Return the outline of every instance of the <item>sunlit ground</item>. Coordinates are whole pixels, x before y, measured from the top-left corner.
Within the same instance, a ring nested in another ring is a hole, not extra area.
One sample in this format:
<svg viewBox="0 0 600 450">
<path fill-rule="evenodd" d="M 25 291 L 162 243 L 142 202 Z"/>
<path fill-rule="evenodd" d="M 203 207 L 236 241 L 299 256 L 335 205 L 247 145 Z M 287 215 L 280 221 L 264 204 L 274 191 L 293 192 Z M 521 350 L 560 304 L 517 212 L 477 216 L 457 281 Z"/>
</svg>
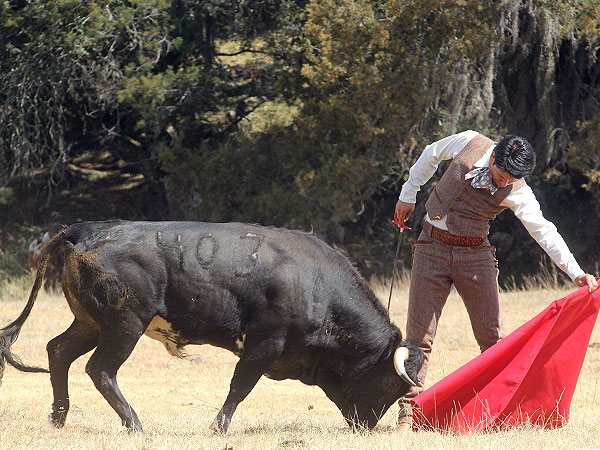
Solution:
<svg viewBox="0 0 600 450">
<path fill-rule="evenodd" d="M 600 371 L 600 332 L 595 329 L 572 403 L 570 424 L 561 429 L 546 431 L 530 427 L 498 432 L 456 437 L 427 432 L 399 434 L 394 431 L 397 406 L 391 407 L 372 433 L 353 433 L 347 427 L 340 413 L 319 388 L 306 386 L 297 381 L 273 381 L 263 377 L 235 414 L 227 436 L 216 435 L 209 431 L 209 426 L 227 394 L 230 380 L 237 358 L 227 351 L 209 346 L 188 347 L 189 359 L 172 358 L 159 343 L 144 336 L 119 373 L 118 379 L 122 392 L 136 410 L 146 434 L 130 434 L 121 426 L 120 419 L 94 387 L 84 370 L 89 354 L 73 363 L 70 374 L 71 409 L 65 427 L 59 431 L 48 425 L 47 418 L 52 400 L 50 383 L 48 374 L 26 374 L 7 367 L 0 391 L 0 448 L 97 449 L 340 449 L 514 449 L 581 449 L 600 448 L 600 395 L 597 375 Z M 453 292 L 444 311 L 437 336 L 428 379 L 429 386 L 477 355 L 478 351 L 464 308 L 459 297 Z M 46 342 L 70 325 L 72 316 L 62 295 L 49 296 L 42 292 L 13 349 L 26 363 L 47 366 Z M 537 291 L 501 293 L 501 302 L 504 330 L 510 332 L 545 308 L 550 302 L 567 294 L 565 290 L 539 290 Z M 23 297 L 0 299 L 0 326 L 4 326 L 17 317 L 27 300 Z M 406 286 L 396 287 L 391 307 L 392 318 L 403 330 L 407 303 Z M 380 286 L 375 290 L 387 305 L 388 286 Z"/>
</svg>

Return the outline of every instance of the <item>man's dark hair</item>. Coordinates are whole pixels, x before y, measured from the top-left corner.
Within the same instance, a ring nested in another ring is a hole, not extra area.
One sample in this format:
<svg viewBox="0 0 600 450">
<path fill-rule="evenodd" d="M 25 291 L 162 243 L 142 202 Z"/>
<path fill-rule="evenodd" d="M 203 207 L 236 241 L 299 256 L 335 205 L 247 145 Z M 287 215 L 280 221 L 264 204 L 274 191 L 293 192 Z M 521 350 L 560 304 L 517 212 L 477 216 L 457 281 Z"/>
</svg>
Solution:
<svg viewBox="0 0 600 450">
<path fill-rule="evenodd" d="M 527 140 L 519 136 L 507 135 L 495 146 L 495 154 L 494 165 L 508 172 L 513 177 L 518 179 L 531 174 L 535 170 L 536 158 L 534 150 Z"/>
</svg>

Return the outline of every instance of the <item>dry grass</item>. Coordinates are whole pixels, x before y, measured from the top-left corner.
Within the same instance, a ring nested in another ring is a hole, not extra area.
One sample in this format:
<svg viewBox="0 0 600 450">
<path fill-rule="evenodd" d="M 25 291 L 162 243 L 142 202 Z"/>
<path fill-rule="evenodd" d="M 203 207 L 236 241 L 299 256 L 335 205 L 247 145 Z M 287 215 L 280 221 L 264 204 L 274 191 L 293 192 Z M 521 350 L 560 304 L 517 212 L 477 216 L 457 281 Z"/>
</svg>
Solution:
<svg viewBox="0 0 600 450">
<path fill-rule="evenodd" d="M 96 390 L 83 370 L 89 354 L 75 361 L 70 373 L 71 412 L 62 431 L 51 428 L 46 421 L 52 399 L 49 377 L 45 374 L 26 374 L 7 367 L 0 393 L 0 448 L 123 449 L 444 449 L 507 449 L 516 448 L 539 449 L 569 449 L 600 448 L 600 434 L 596 426 L 600 421 L 600 395 L 597 375 L 600 370 L 600 333 L 595 330 L 579 381 L 572 404 L 571 422 L 562 429 L 546 431 L 526 426 L 516 430 L 459 437 L 423 432 L 400 435 L 394 432 L 397 405 L 391 408 L 372 433 L 352 433 L 345 425 L 340 413 L 319 388 L 306 386 L 296 381 L 273 381 L 263 377 L 235 414 L 227 436 L 214 435 L 207 429 L 225 397 L 237 358 L 226 351 L 208 346 L 188 347 L 191 359 L 183 360 L 170 357 L 159 343 L 144 336 L 119 373 L 120 388 L 136 410 L 145 429 L 145 435 L 130 434 L 123 429 L 118 417 Z M 464 309 L 458 296 L 453 292 L 444 311 L 437 337 L 428 382 L 433 383 L 477 355 L 478 351 Z M 28 363 L 47 366 L 45 343 L 70 325 L 72 317 L 63 297 L 42 294 L 13 349 Z M 511 331 L 539 312 L 551 301 L 567 294 L 563 289 L 504 293 L 501 297 L 505 331 Z M 0 326 L 4 326 L 18 315 L 25 303 L 24 297 L 0 299 Z M 403 328 L 407 303 L 406 286 L 399 286 L 392 302 L 392 319 Z M 375 290 L 387 304 L 389 288 L 382 286 Z"/>
</svg>

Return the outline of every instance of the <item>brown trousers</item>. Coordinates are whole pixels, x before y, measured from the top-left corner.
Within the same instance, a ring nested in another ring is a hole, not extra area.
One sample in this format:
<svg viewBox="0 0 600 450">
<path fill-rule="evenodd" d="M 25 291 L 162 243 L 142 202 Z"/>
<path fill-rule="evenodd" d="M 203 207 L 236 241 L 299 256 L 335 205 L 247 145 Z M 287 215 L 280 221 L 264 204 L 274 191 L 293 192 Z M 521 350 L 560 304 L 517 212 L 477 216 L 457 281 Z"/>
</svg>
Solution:
<svg viewBox="0 0 600 450">
<path fill-rule="evenodd" d="M 427 372 L 429 359 L 442 310 L 453 284 L 463 301 L 468 312 L 474 335 L 482 352 L 501 339 L 498 294 L 498 268 L 495 256 L 495 247 L 491 246 L 487 240 L 481 245 L 474 247 L 451 246 L 433 239 L 423 232 L 413 244 L 413 255 L 406 332 L 406 339 L 420 346 L 424 353 L 424 363 L 419 373 L 419 382 L 400 401 L 399 423 L 410 423 L 412 419 L 412 411 L 409 400 L 422 392 Z"/>
</svg>

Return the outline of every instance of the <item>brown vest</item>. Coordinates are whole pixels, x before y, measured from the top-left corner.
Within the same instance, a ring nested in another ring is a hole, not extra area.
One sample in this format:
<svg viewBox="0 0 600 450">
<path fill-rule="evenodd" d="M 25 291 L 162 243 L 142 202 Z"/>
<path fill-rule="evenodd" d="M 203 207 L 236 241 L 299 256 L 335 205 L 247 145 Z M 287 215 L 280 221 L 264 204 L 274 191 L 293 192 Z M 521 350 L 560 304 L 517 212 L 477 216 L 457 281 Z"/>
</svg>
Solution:
<svg viewBox="0 0 600 450">
<path fill-rule="evenodd" d="M 506 197 L 512 192 L 527 185 L 523 179 L 519 179 L 514 183 L 503 188 L 499 188 L 493 196 L 487 188 L 475 188 L 471 185 L 472 179 L 465 180 L 465 175 L 474 168 L 474 163 L 478 161 L 495 142 L 479 133 L 455 157 L 429 197 L 425 206 L 430 219 L 438 220 L 447 215 L 446 224 L 449 232 L 454 235 L 465 236 L 486 237 L 489 231 L 489 222 L 505 209 L 501 204 Z"/>
</svg>

